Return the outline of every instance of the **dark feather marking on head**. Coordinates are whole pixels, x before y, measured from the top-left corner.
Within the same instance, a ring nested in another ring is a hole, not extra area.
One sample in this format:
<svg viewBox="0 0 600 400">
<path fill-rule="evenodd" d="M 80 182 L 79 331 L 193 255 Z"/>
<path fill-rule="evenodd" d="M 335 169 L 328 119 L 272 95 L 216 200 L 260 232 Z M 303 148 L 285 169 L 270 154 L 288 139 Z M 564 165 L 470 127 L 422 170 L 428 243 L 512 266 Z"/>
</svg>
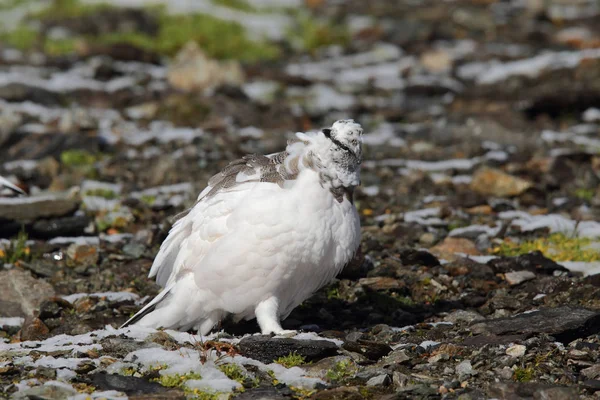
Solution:
<svg viewBox="0 0 600 400">
<path fill-rule="evenodd" d="M 354 204 L 353 199 L 354 188 L 352 187 L 346 187 L 340 186 L 342 187 L 333 188 L 333 186 L 330 190 L 334 197 L 339 203 L 343 202 L 344 198 L 347 198 L 351 204 Z"/>
<path fill-rule="evenodd" d="M 336 146 L 342 149 L 356 158 L 358 158 L 354 151 L 347 147 L 347 146 L 331 136 L 331 129 L 323 129 L 322 132 L 324 133 L 325 137 L 332 141 Z"/>
</svg>

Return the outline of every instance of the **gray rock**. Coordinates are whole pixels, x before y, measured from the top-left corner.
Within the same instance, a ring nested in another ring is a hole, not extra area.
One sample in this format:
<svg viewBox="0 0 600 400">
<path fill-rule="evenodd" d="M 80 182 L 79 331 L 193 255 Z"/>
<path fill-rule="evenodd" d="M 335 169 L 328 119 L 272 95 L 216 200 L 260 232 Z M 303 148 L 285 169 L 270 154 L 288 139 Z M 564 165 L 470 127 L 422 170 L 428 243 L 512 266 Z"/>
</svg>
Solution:
<svg viewBox="0 0 600 400">
<path fill-rule="evenodd" d="M 131 376 L 113 375 L 102 372 L 93 374 L 90 378 L 91 384 L 101 391 L 114 390 L 125 393 L 128 395 L 137 395 L 153 393 L 159 393 L 174 392 L 177 394 L 181 394 L 180 398 L 185 398 L 183 391 L 176 390 L 167 388 L 155 382 L 151 382 L 142 378 Z"/>
<path fill-rule="evenodd" d="M 458 310 L 453 312 L 446 316 L 443 320 L 447 322 L 457 323 L 462 321 L 467 322 L 479 321 L 484 319 L 484 317 L 478 313 L 474 311 L 466 310 Z"/>
<path fill-rule="evenodd" d="M 79 202 L 75 199 L 69 197 L 65 194 L 49 194 L 39 196 L 20 198 L 0 198 L 0 219 L 23 221 L 34 221 L 41 218 L 60 217 L 68 215 L 75 211 L 78 207 Z"/>
<path fill-rule="evenodd" d="M 522 283 L 536 278 L 536 274 L 530 271 L 522 270 L 523 271 L 509 272 L 505 273 L 505 280 L 511 285 L 518 285 Z"/>
<path fill-rule="evenodd" d="M 386 387 L 387 385 L 388 387 L 391 382 L 391 380 L 388 374 L 383 374 L 376 376 L 368 380 L 366 384 L 368 386 L 381 386 Z"/>
<path fill-rule="evenodd" d="M 392 350 L 390 346 L 386 344 L 371 341 L 361 340 L 357 340 L 359 341 L 345 342 L 342 346 L 343 349 L 360 354 L 368 358 L 368 359 L 376 361 L 390 353 Z"/>
<path fill-rule="evenodd" d="M 44 385 L 31 388 L 18 392 L 11 398 L 16 399 L 28 399 L 51 400 L 60 400 L 68 398 L 72 396 L 77 395 L 77 391 L 74 389 L 61 386 L 51 385 Z"/>
<path fill-rule="evenodd" d="M 270 363 L 277 359 L 288 355 L 294 352 L 299 355 L 305 357 L 308 362 L 322 359 L 337 354 L 339 347 L 332 342 L 325 340 L 299 340 L 288 338 L 272 338 L 269 336 L 253 336 L 242 339 L 239 344 L 240 353 L 244 356 L 258 360 L 265 363 Z"/>
<path fill-rule="evenodd" d="M 493 335 L 517 335 L 521 334 L 527 336 L 543 333 L 554 336 L 559 341 L 565 343 L 600 332 L 600 313 L 582 308 L 566 306 L 552 309 L 547 308 L 532 312 L 520 314 L 510 317 L 495 319 L 483 322 L 477 322 L 471 326 L 471 330 L 474 334 Z"/>
<path fill-rule="evenodd" d="M 581 373 L 585 378 L 590 379 L 597 379 L 600 375 L 600 364 L 596 364 L 582 370 L 581 369 Z"/>
<path fill-rule="evenodd" d="M 456 366 L 455 371 L 458 375 L 461 381 L 471 376 L 476 374 L 471 364 L 470 360 L 464 360 Z"/>
<path fill-rule="evenodd" d="M 54 288 L 48 283 L 40 279 L 36 279 L 28 272 L 17 269 L 0 271 L 0 315 L 7 317 L 20 317 L 31 316 L 44 300 L 55 295 Z"/>
</svg>

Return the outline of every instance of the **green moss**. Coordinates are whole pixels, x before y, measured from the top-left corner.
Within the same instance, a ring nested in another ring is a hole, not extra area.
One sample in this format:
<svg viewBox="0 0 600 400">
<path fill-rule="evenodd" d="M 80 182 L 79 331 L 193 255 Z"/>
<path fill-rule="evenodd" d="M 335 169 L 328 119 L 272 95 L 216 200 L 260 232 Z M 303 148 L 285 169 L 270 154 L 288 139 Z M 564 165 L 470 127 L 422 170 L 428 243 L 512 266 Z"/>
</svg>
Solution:
<svg viewBox="0 0 600 400">
<path fill-rule="evenodd" d="M 159 34 L 155 41 L 153 50 L 162 54 L 173 55 L 186 43 L 191 40 L 196 42 L 209 56 L 220 59 L 238 59 L 244 61 L 255 61 L 265 59 L 276 59 L 279 55 L 279 49 L 274 44 L 262 43 L 248 39 L 245 28 L 238 23 L 222 20 L 209 15 L 202 14 L 188 15 L 169 15 L 161 13 Z"/>
<path fill-rule="evenodd" d="M 156 196 L 148 195 L 142 195 L 140 198 L 141 201 L 146 204 L 150 206 L 151 206 L 155 203 L 156 199 Z"/>
<path fill-rule="evenodd" d="M 593 199 L 595 195 L 595 190 L 593 189 L 579 188 L 575 190 L 574 194 L 576 197 L 588 202 L 589 202 Z"/>
<path fill-rule="evenodd" d="M 15 29 L 9 32 L 4 33 L 0 35 L 0 41 L 10 46 L 23 51 L 33 48 L 37 41 L 38 36 L 38 32 L 33 29 L 28 27 L 27 25 L 21 24 Z"/>
<path fill-rule="evenodd" d="M 534 375 L 534 369 L 531 367 L 523 368 L 525 367 L 519 367 L 514 370 L 513 379 L 514 380 L 518 382 L 528 382 L 532 380 Z"/>
<path fill-rule="evenodd" d="M 248 12 L 256 12 L 257 10 L 249 3 L 245 0 L 213 0 L 212 2 L 215 4 L 223 6 L 230 8 Z"/>
<path fill-rule="evenodd" d="M 0 250 L 0 258 L 4 263 L 13 264 L 19 261 L 28 261 L 31 257 L 31 253 L 29 248 L 26 243 L 28 239 L 27 233 L 23 229 L 11 242 L 9 247 L 5 250 Z"/>
<path fill-rule="evenodd" d="M 222 393 L 214 393 L 210 392 L 202 391 L 198 389 L 191 390 L 185 390 L 187 400 L 221 400 L 225 398 L 229 398 L 232 396 Z"/>
<path fill-rule="evenodd" d="M 97 156 L 90 153 L 88 151 L 76 149 L 67 150 L 60 154 L 60 158 L 62 163 L 68 166 L 88 166 L 94 164 L 97 160 Z"/>
<path fill-rule="evenodd" d="M 116 193 L 109 189 L 96 188 L 98 189 L 89 190 L 85 192 L 85 195 L 92 196 L 102 197 L 106 199 L 114 199 L 118 197 Z"/>
<path fill-rule="evenodd" d="M 306 389 L 301 388 L 292 386 L 290 386 L 290 390 L 294 391 L 293 392 L 293 398 L 296 399 L 302 400 L 306 399 L 310 399 L 316 392 L 316 390 Z"/>
<path fill-rule="evenodd" d="M 341 382 L 353 376 L 356 372 L 357 368 L 351 360 L 343 360 L 335 364 L 333 368 L 327 371 L 326 376 L 327 379 L 332 382 Z"/>
<path fill-rule="evenodd" d="M 236 381 L 242 384 L 246 381 L 246 376 L 240 366 L 236 364 L 224 364 L 217 367 L 221 370 L 228 378 Z"/>
<path fill-rule="evenodd" d="M 301 365 L 305 363 L 306 362 L 306 358 L 305 357 L 300 355 L 295 352 L 293 352 L 283 357 L 279 357 L 275 362 L 287 368 L 289 368 Z"/>
<path fill-rule="evenodd" d="M 105 4 L 101 3 L 97 4 L 85 4 L 77 0 L 53 0 L 48 7 L 38 12 L 32 14 L 30 17 L 34 19 L 58 19 L 83 17 L 81 16 L 92 14 L 101 10 L 108 9 L 114 9 L 115 7 L 109 4 Z"/>
<path fill-rule="evenodd" d="M 155 15 L 159 23 L 159 29 L 156 36 L 138 32 L 114 32 L 98 36 L 90 36 L 80 35 L 63 39 L 45 39 L 40 44 L 38 32 L 23 24 L 13 31 L 0 35 L 1 41 L 21 50 L 28 50 L 38 45 L 49 55 L 60 55 L 74 52 L 78 41 L 94 44 L 104 44 L 125 43 L 133 45 L 145 50 L 169 56 L 174 55 L 187 41 L 195 41 L 211 57 L 221 59 L 235 59 L 251 62 L 279 58 L 280 50 L 276 44 L 248 39 L 246 30 L 240 23 L 227 21 L 205 14 L 168 14 L 164 7 L 154 6 L 147 8 L 147 12 Z M 66 18 L 78 18 L 116 7 L 106 4 L 85 4 L 78 0 L 54 0 L 48 7 L 29 16 L 29 20 L 58 20 Z M 253 11 L 252 6 L 244 0 L 215 0 L 218 4 L 247 11 Z"/>
<path fill-rule="evenodd" d="M 299 13 L 295 16 L 297 21 L 296 28 L 289 31 L 290 40 L 299 42 L 306 51 L 313 51 L 321 47 L 333 45 L 347 45 L 350 40 L 350 36 L 345 26 L 328 20 L 320 20 L 304 13 Z"/>
<path fill-rule="evenodd" d="M 183 375 L 178 374 L 170 375 L 162 375 L 158 378 L 155 381 L 166 387 L 181 387 L 186 381 L 191 380 L 196 380 L 201 379 L 201 374 L 191 372 Z"/>
<path fill-rule="evenodd" d="M 329 287 L 326 292 L 326 295 L 328 300 L 337 299 L 342 299 L 342 298 L 339 292 L 339 288 L 337 287 Z"/>
<path fill-rule="evenodd" d="M 74 53 L 76 48 L 77 39 L 68 38 L 62 39 L 49 39 L 47 38 L 44 42 L 43 49 L 46 54 L 53 56 L 57 56 Z"/>
<path fill-rule="evenodd" d="M 600 261 L 600 251 L 588 248 L 592 243 L 591 238 L 585 238 L 569 237 L 563 234 L 553 234 L 548 237 L 540 238 L 519 243 L 515 243 L 507 239 L 501 244 L 492 250 L 494 254 L 505 256 L 516 256 L 536 251 L 540 251 L 547 257 L 555 261 L 583 261 L 587 262 Z"/>
</svg>

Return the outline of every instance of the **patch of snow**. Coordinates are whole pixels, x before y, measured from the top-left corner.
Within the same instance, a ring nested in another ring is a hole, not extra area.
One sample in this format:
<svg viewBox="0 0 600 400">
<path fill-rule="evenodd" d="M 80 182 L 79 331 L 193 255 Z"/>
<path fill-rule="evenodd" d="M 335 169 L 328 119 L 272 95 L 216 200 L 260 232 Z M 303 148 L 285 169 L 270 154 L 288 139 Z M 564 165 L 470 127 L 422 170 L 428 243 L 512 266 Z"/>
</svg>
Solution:
<svg viewBox="0 0 600 400">
<path fill-rule="evenodd" d="M 106 298 L 107 301 L 114 302 L 134 301 L 136 304 L 140 297 L 137 294 L 128 292 L 99 292 L 97 293 L 79 293 L 63 296 L 61 297 L 65 300 L 72 303 L 82 298 L 88 297 L 99 298 Z"/>
<path fill-rule="evenodd" d="M 247 96 L 253 100 L 264 104 L 268 104 L 275 99 L 275 95 L 280 87 L 280 83 L 273 81 L 252 81 L 254 82 L 247 83 L 242 86 L 242 89 Z"/>
<path fill-rule="evenodd" d="M 600 109 L 596 108 L 588 108 L 582 115 L 582 119 L 586 122 L 593 122 L 600 121 Z"/>
<path fill-rule="evenodd" d="M 213 361 L 208 361 L 202 365 L 199 372 L 202 378 L 198 380 L 189 380 L 184 385 L 191 389 L 195 389 L 208 390 L 216 392 L 224 392 L 229 393 L 242 387 L 240 383 L 234 380 L 229 379 L 223 372 L 219 370 Z"/>
<path fill-rule="evenodd" d="M 411 211 L 404 213 L 404 222 L 413 222 L 422 225 L 443 225 L 446 223 L 439 218 L 440 212 L 440 207 L 433 207 L 419 210 Z"/>
<path fill-rule="evenodd" d="M 237 133 L 242 137 L 255 139 L 259 139 L 264 136 L 264 131 L 261 129 L 257 128 L 253 126 L 249 126 L 241 129 Z"/>
<path fill-rule="evenodd" d="M 464 257 L 468 258 L 476 262 L 480 263 L 485 264 L 491 260 L 498 258 L 497 256 L 480 256 L 470 255 L 464 254 Z"/>
<path fill-rule="evenodd" d="M 84 180 L 81 185 L 81 191 L 85 193 L 85 192 L 99 190 L 112 192 L 119 195 L 122 191 L 122 184 L 115 184 L 107 182 L 103 182 L 94 180 Z"/>
<path fill-rule="evenodd" d="M 497 60 L 481 63 L 483 62 L 468 63 L 459 67 L 457 73 L 461 79 L 472 80 L 479 84 L 494 84 L 505 80 L 514 76 L 521 76 L 531 78 L 537 78 L 544 70 L 552 70 L 574 68 L 584 59 L 595 59 L 600 58 L 600 49 L 585 49 L 580 51 L 547 52 L 530 58 L 507 62 L 503 63 Z"/>
<path fill-rule="evenodd" d="M 548 130 L 544 130 L 541 135 L 541 139 L 545 141 L 550 143 L 559 142 L 571 142 L 578 145 L 595 148 L 600 148 L 600 139 L 591 138 L 586 136 L 574 134 L 570 132 L 557 132 Z"/>
<path fill-rule="evenodd" d="M 302 340 L 322 340 L 329 341 L 334 343 L 338 346 L 341 346 L 344 342 L 340 340 L 331 338 L 327 338 L 319 336 L 317 333 L 313 332 L 304 332 L 302 333 L 298 333 L 295 337 L 294 335 L 293 339 Z"/>
<path fill-rule="evenodd" d="M 379 186 L 375 185 L 373 185 L 369 186 L 361 187 L 361 191 L 366 195 L 371 197 L 376 196 L 379 194 L 380 190 Z"/>
<path fill-rule="evenodd" d="M 440 344 L 440 342 L 428 340 L 426 340 L 419 344 L 419 347 L 421 347 L 427 350 Z"/>
<path fill-rule="evenodd" d="M 100 237 L 89 237 L 85 236 L 73 237 L 62 237 L 58 236 L 48 241 L 48 244 L 55 245 L 65 245 L 70 244 L 85 245 L 100 246 Z"/>
<path fill-rule="evenodd" d="M 595 221 L 576 221 L 558 214 L 538 215 L 532 215 L 522 211 L 506 211 L 498 214 L 499 218 L 504 219 L 512 219 L 511 224 L 518 227 L 523 231 L 530 231 L 542 228 L 548 228 L 553 233 L 562 233 L 568 235 L 576 235 L 580 237 L 591 237 L 593 238 L 600 237 L 600 223 Z"/>
<path fill-rule="evenodd" d="M 24 318 L 18 317 L 0 317 L 0 327 L 15 327 L 22 326 L 24 321 Z"/>
<path fill-rule="evenodd" d="M 382 123 L 374 130 L 364 134 L 363 137 L 363 143 L 366 145 L 378 146 L 386 144 L 390 146 L 397 147 L 402 147 L 406 145 L 406 141 L 403 139 L 397 136 L 392 124 L 386 123 Z"/>
<path fill-rule="evenodd" d="M 354 106 L 356 102 L 355 97 L 351 95 L 342 93 L 330 86 L 320 83 L 311 86 L 307 91 L 307 101 L 305 105 L 309 112 L 318 114 L 332 110 L 343 111 L 348 109 Z"/>
<path fill-rule="evenodd" d="M 43 356 L 36 360 L 33 364 L 33 366 L 38 367 L 46 367 L 55 369 L 64 368 L 70 369 L 72 370 L 76 369 L 79 364 L 85 361 L 89 361 L 93 362 L 97 364 L 97 361 L 89 358 L 56 358 L 52 356 Z"/>
<path fill-rule="evenodd" d="M 557 263 L 572 272 L 582 273 L 584 277 L 585 276 L 600 274 L 600 262 L 588 262 L 567 261 L 559 262 Z"/>
<path fill-rule="evenodd" d="M 85 208 L 85 209 L 93 212 L 102 211 L 111 211 L 117 209 L 121 204 L 120 200 L 116 199 L 108 199 L 103 197 L 97 196 L 88 196 L 84 195 L 82 198 L 82 204 Z"/>
<path fill-rule="evenodd" d="M 458 236 L 470 233 L 479 232 L 489 236 L 494 236 L 498 234 L 502 226 L 492 226 L 478 224 L 474 224 L 469 226 L 457 228 L 450 231 L 449 236 Z"/>
</svg>

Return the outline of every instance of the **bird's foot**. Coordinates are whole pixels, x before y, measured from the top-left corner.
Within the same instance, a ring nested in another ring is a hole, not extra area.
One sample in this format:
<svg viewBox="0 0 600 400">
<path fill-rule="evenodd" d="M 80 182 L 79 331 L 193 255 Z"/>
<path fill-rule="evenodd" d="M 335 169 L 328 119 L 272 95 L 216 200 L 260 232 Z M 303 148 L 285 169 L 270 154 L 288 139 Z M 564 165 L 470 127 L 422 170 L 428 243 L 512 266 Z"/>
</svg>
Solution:
<svg viewBox="0 0 600 400">
<path fill-rule="evenodd" d="M 274 332 L 272 333 L 274 333 L 276 337 L 284 337 L 288 338 L 296 336 L 298 333 L 298 331 L 294 330 L 287 330 L 281 329 L 281 330 Z"/>
</svg>

